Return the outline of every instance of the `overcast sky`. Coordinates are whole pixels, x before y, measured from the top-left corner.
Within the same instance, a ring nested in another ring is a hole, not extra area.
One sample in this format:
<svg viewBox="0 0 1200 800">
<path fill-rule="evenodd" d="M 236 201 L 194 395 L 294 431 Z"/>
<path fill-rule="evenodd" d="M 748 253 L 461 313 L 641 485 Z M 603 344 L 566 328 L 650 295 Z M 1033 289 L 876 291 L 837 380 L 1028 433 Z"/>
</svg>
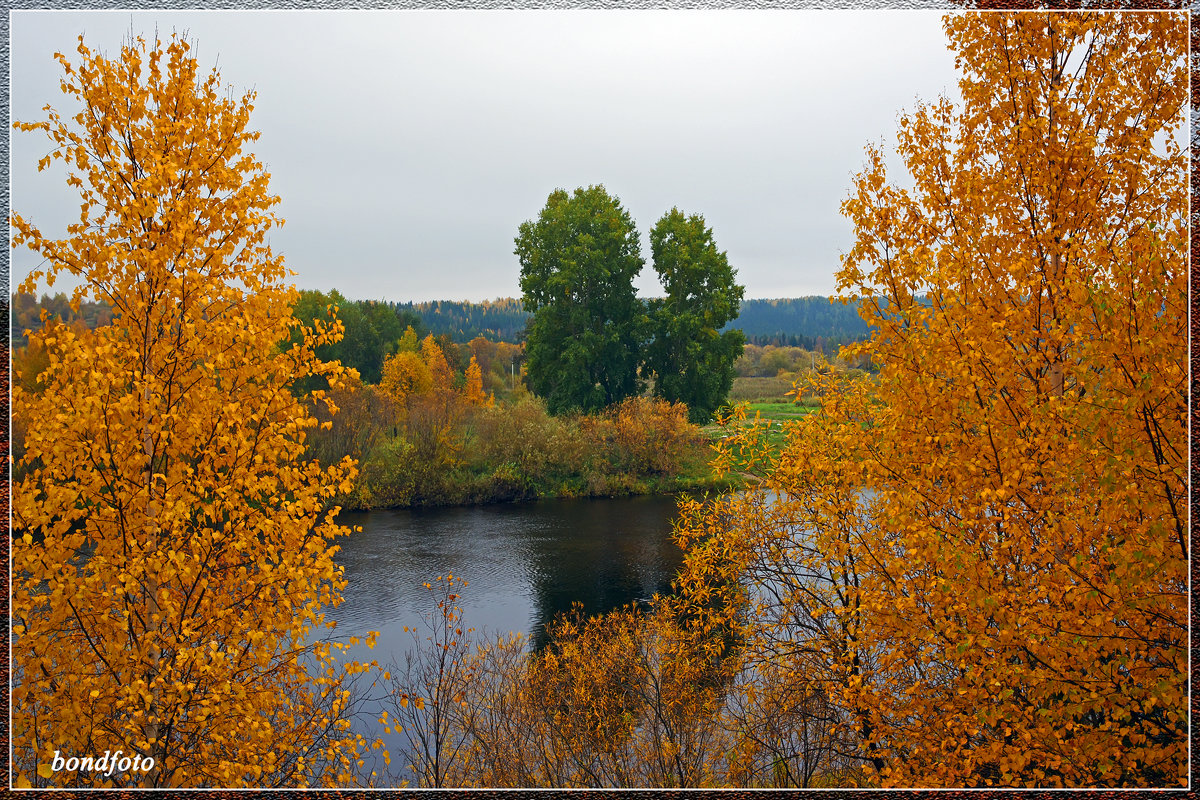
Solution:
<svg viewBox="0 0 1200 800">
<path fill-rule="evenodd" d="M 421 11 L 11 12 L 11 118 L 34 122 L 47 102 L 66 112 L 54 51 L 73 56 L 76 37 L 114 56 L 130 28 L 139 33 L 187 31 L 204 70 L 218 66 L 226 86 L 259 93 L 250 125 L 263 133 L 254 150 L 266 166 L 286 224 L 270 239 L 303 288 L 337 289 L 352 299 L 477 301 L 520 294 L 514 240 L 520 222 L 536 217 L 551 191 L 601 183 L 629 210 L 640 232 L 647 264 L 636 284 L 644 296 L 659 293 L 649 259 L 648 230 L 671 207 L 704 215 L 752 298 L 832 294 L 839 254 L 850 247 L 850 228 L 838 212 L 869 141 L 894 141 L 897 113 L 942 93 L 956 94 L 956 76 L 937 12 L 923 11 Z M 11 207 L 51 234 L 78 217 L 78 199 L 65 186 L 61 170 L 35 171 L 48 146 L 41 134 L 12 131 Z M 27 275 L 35 257 L 26 250 L 14 250 L 13 284 Z"/>
</svg>

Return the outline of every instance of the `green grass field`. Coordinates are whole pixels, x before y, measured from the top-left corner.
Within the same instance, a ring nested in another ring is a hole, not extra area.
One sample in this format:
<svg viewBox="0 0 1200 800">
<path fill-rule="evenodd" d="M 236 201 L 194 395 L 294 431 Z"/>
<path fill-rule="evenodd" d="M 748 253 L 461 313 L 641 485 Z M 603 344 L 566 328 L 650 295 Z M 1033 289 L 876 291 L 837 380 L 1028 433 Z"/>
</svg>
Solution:
<svg viewBox="0 0 1200 800">
<path fill-rule="evenodd" d="M 817 410 L 817 406 L 800 405 L 789 402 L 760 402 L 748 404 L 747 418 L 752 420 L 756 413 L 763 420 L 768 422 L 769 426 L 765 432 L 766 440 L 777 453 L 783 448 L 785 438 L 784 429 L 785 423 L 798 420 Z M 702 429 L 709 438 L 715 440 L 728 435 L 729 431 L 716 425 L 708 425 Z"/>
<path fill-rule="evenodd" d="M 750 403 L 748 416 L 752 416 L 756 411 L 763 419 L 775 421 L 783 421 L 799 419 L 817 410 L 817 406 L 800 405 L 788 402 Z"/>
</svg>

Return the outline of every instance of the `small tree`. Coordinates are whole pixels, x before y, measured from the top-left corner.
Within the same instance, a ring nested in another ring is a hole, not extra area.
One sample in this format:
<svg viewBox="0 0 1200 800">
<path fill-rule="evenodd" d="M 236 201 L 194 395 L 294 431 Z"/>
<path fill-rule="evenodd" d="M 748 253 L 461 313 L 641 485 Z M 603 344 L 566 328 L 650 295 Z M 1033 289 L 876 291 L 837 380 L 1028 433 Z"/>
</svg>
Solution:
<svg viewBox="0 0 1200 800">
<path fill-rule="evenodd" d="M 48 106 L 48 119 L 15 127 L 47 134 L 54 147 L 38 166 L 59 158 L 72 169 L 67 182 L 81 192 L 81 215 L 63 240 L 51 240 L 18 215 L 13 246 L 25 244 L 47 265 L 23 282 L 27 292 L 65 272 L 80 280 L 72 305 L 90 296 L 113 307 L 113 324 L 85 332 L 58 326 L 37 336 L 50 358 L 39 393 L 14 388 L 14 414 L 28 422 L 22 480 L 14 487 L 12 739 L 15 779 L 19 785 L 244 786 L 324 785 L 351 781 L 362 739 L 349 733 L 350 694 L 330 643 L 317 640 L 325 609 L 338 605 L 344 583 L 331 540 L 348 532 L 325 505 L 335 491 L 348 491 L 356 466 L 348 459 L 327 468 L 301 461 L 306 433 L 316 422 L 287 389 L 295 379 L 318 374 L 337 384 L 343 371 L 316 358 L 313 348 L 337 339 L 337 324 L 309 329 L 282 353 L 271 344 L 287 340 L 298 324 L 289 314 L 298 294 L 284 283 L 285 266 L 266 244 L 278 198 L 268 193 L 268 175 L 246 148 L 259 134 L 247 130 L 253 93 L 236 100 L 222 91 L 216 71 L 202 79 L 185 40 L 128 42 L 115 60 L 89 50 L 80 37 L 78 65 L 59 54 L 65 92 L 83 107 L 70 121 Z M 55 771 L 53 756 L 101 756 L 110 749 L 154 766 L 125 772 Z"/>
<path fill-rule="evenodd" d="M 596 411 L 639 392 L 638 369 L 645 308 L 636 296 L 632 281 L 643 267 L 638 234 L 630 216 L 602 185 L 576 189 L 572 196 L 560 188 L 551 193 L 537 220 L 521 223 L 515 249 L 521 265 L 521 285 L 525 309 L 534 313 L 529 323 L 526 346 L 529 383 L 535 393 L 545 398 L 551 414 L 559 414 L 575 410 Z"/>
<path fill-rule="evenodd" d="M 472 355 L 466 371 L 462 395 L 463 402 L 469 406 L 483 406 L 491 403 L 491 398 L 483 391 L 483 383 L 482 370 L 474 355 Z"/>
<path fill-rule="evenodd" d="M 466 756 L 470 739 L 460 723 L 472 676 L 468 663 L 471 650 L 470 637 L 474 630 L 462 628 L 462 612 L 456 587 L 466 586 L 467 582 L 451 574 L 424 585 L 435 607 L 423 617 L 422 626 L 404 627 L 405 632 L 411 634 L 412 641 L 402 664 L 391 664 L 391 692 L 388 698 L 391 720 L 386 730 L 404 735 L 408 765 L 423 788 L 447 787 L 450 776 L 458 774 L 457 763 Z"/>
<path fill-rule="evenodd" d="M 723 326 L 737 317 L 744 287 L 735 282 L 736 275 L 725 252 L 717 250 L 711 230 L 700 215 L 687 216 L 673 208 L 657 222 L 650 235 L 654 267 L 666 292 L 665 298 L 652 300 L 648 308 L 654 337 L 646 351 L 644 369 L 654 377 L 654 394 L 671 402 L 682 402 L 688 406 L 691 422 L 705 423 L 727 398 L 734 376 L 733 364 L 741 354 L 745 339 L 740 330 L 720 331 Z"/>
</svg>

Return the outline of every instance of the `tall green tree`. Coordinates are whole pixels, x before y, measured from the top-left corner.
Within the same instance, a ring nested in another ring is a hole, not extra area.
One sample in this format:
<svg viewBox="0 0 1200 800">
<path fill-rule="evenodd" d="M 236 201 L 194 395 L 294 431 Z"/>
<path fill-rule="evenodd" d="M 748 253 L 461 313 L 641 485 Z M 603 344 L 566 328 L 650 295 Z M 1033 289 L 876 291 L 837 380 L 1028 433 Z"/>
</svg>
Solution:
<svg viewBox="0 0 1200 800">
<path fill-rule="evenodd" d="M 649 310 L 653 339 L 646 351 L 645 368 L 654 378 L 654 393 L 668 401 L 686 403 L 692 422 L 706 422 L 728 395 L 734 376 L 733 364 L 742 353 L 745 340 L 742 330 L 735 329 L 720 333 L 719 329 L 738 316 L 744 287 L 736 283 L 736 271 L 730 266 L 726 253 L 717 249 L 711 230 L 701 214 L 687 216 L 674 207 L 656 223 L 650 234 L 654 268 L 658 273 L 667 296 L 650 301 Z"/>
<path fill-rule="evenodd" d="M 544 398 L 551 413 L 559 414 L 573 410 L 596 411 L 639 392 L 640 342 L 645 320 L 644 305 L 636 296 L 632 282 L 643 266 L 639 236 L 630 216 L 602 185 L 577 188 L 572 195 L 559 188 L 552 192 L 537 219 L 521 223 L 515 249 L 521 265 L 521 284 L 524 305 L 533 315 L 529 323 L 527 342 L 527 368 L 532 391 Z"/>
</svg>

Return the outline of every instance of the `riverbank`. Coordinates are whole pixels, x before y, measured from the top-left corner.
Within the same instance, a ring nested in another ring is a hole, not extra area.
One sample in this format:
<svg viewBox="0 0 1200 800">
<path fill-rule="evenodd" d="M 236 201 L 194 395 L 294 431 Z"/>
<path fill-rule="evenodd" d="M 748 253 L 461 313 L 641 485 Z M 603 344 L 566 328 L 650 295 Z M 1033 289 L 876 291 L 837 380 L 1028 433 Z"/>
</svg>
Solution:
<svg viewBox="0 0 1200 800">
<path fill-rule="evenodd" d="M 540 484 L 509 463 L 497 467 L 491 474 L 451 473 L 440 476 L 413 476 L 404 485 L 387 487 L 389 491 L 381 492 L 378 484 L 371 484 L 336 498 L 335 503 L 348 511 L 357 511 L 491 505 L 555 499 L 694 495 L 727 491 L 739 488 L 743 484 L 736 478 L 717 479 L 710 472 L 704 475 L 685 474 L 652 476 L 639 476 L 631 473 L 577 475 L 552 484 Z"/>
<path fill-rule="evenodd" d="M 540 400 L 526 394 L 513 402 L 468 409 L 449 419 L 410 406 L 404 425 L 375 426 L 369 438 L 352 428 L 358 415 L 352 402 L 338 402 L 342 409 L 328 430 L 315 435 L 309 451 L 327 462 L 349 455 L 359 461 L 359 475 L 351 491 L 340 494 L 333 502 L 348 510 L 388 509 L 483 505 L 555 498 L 610 498 L 643 495 L 699 494 L 735 488 L 737 479 L 717 478 L 710 469 L 712 436 L 687 421 L 686 407 L 650 398 L 631 398 L 598 415 L 550 416 Z"/>
</svg>

